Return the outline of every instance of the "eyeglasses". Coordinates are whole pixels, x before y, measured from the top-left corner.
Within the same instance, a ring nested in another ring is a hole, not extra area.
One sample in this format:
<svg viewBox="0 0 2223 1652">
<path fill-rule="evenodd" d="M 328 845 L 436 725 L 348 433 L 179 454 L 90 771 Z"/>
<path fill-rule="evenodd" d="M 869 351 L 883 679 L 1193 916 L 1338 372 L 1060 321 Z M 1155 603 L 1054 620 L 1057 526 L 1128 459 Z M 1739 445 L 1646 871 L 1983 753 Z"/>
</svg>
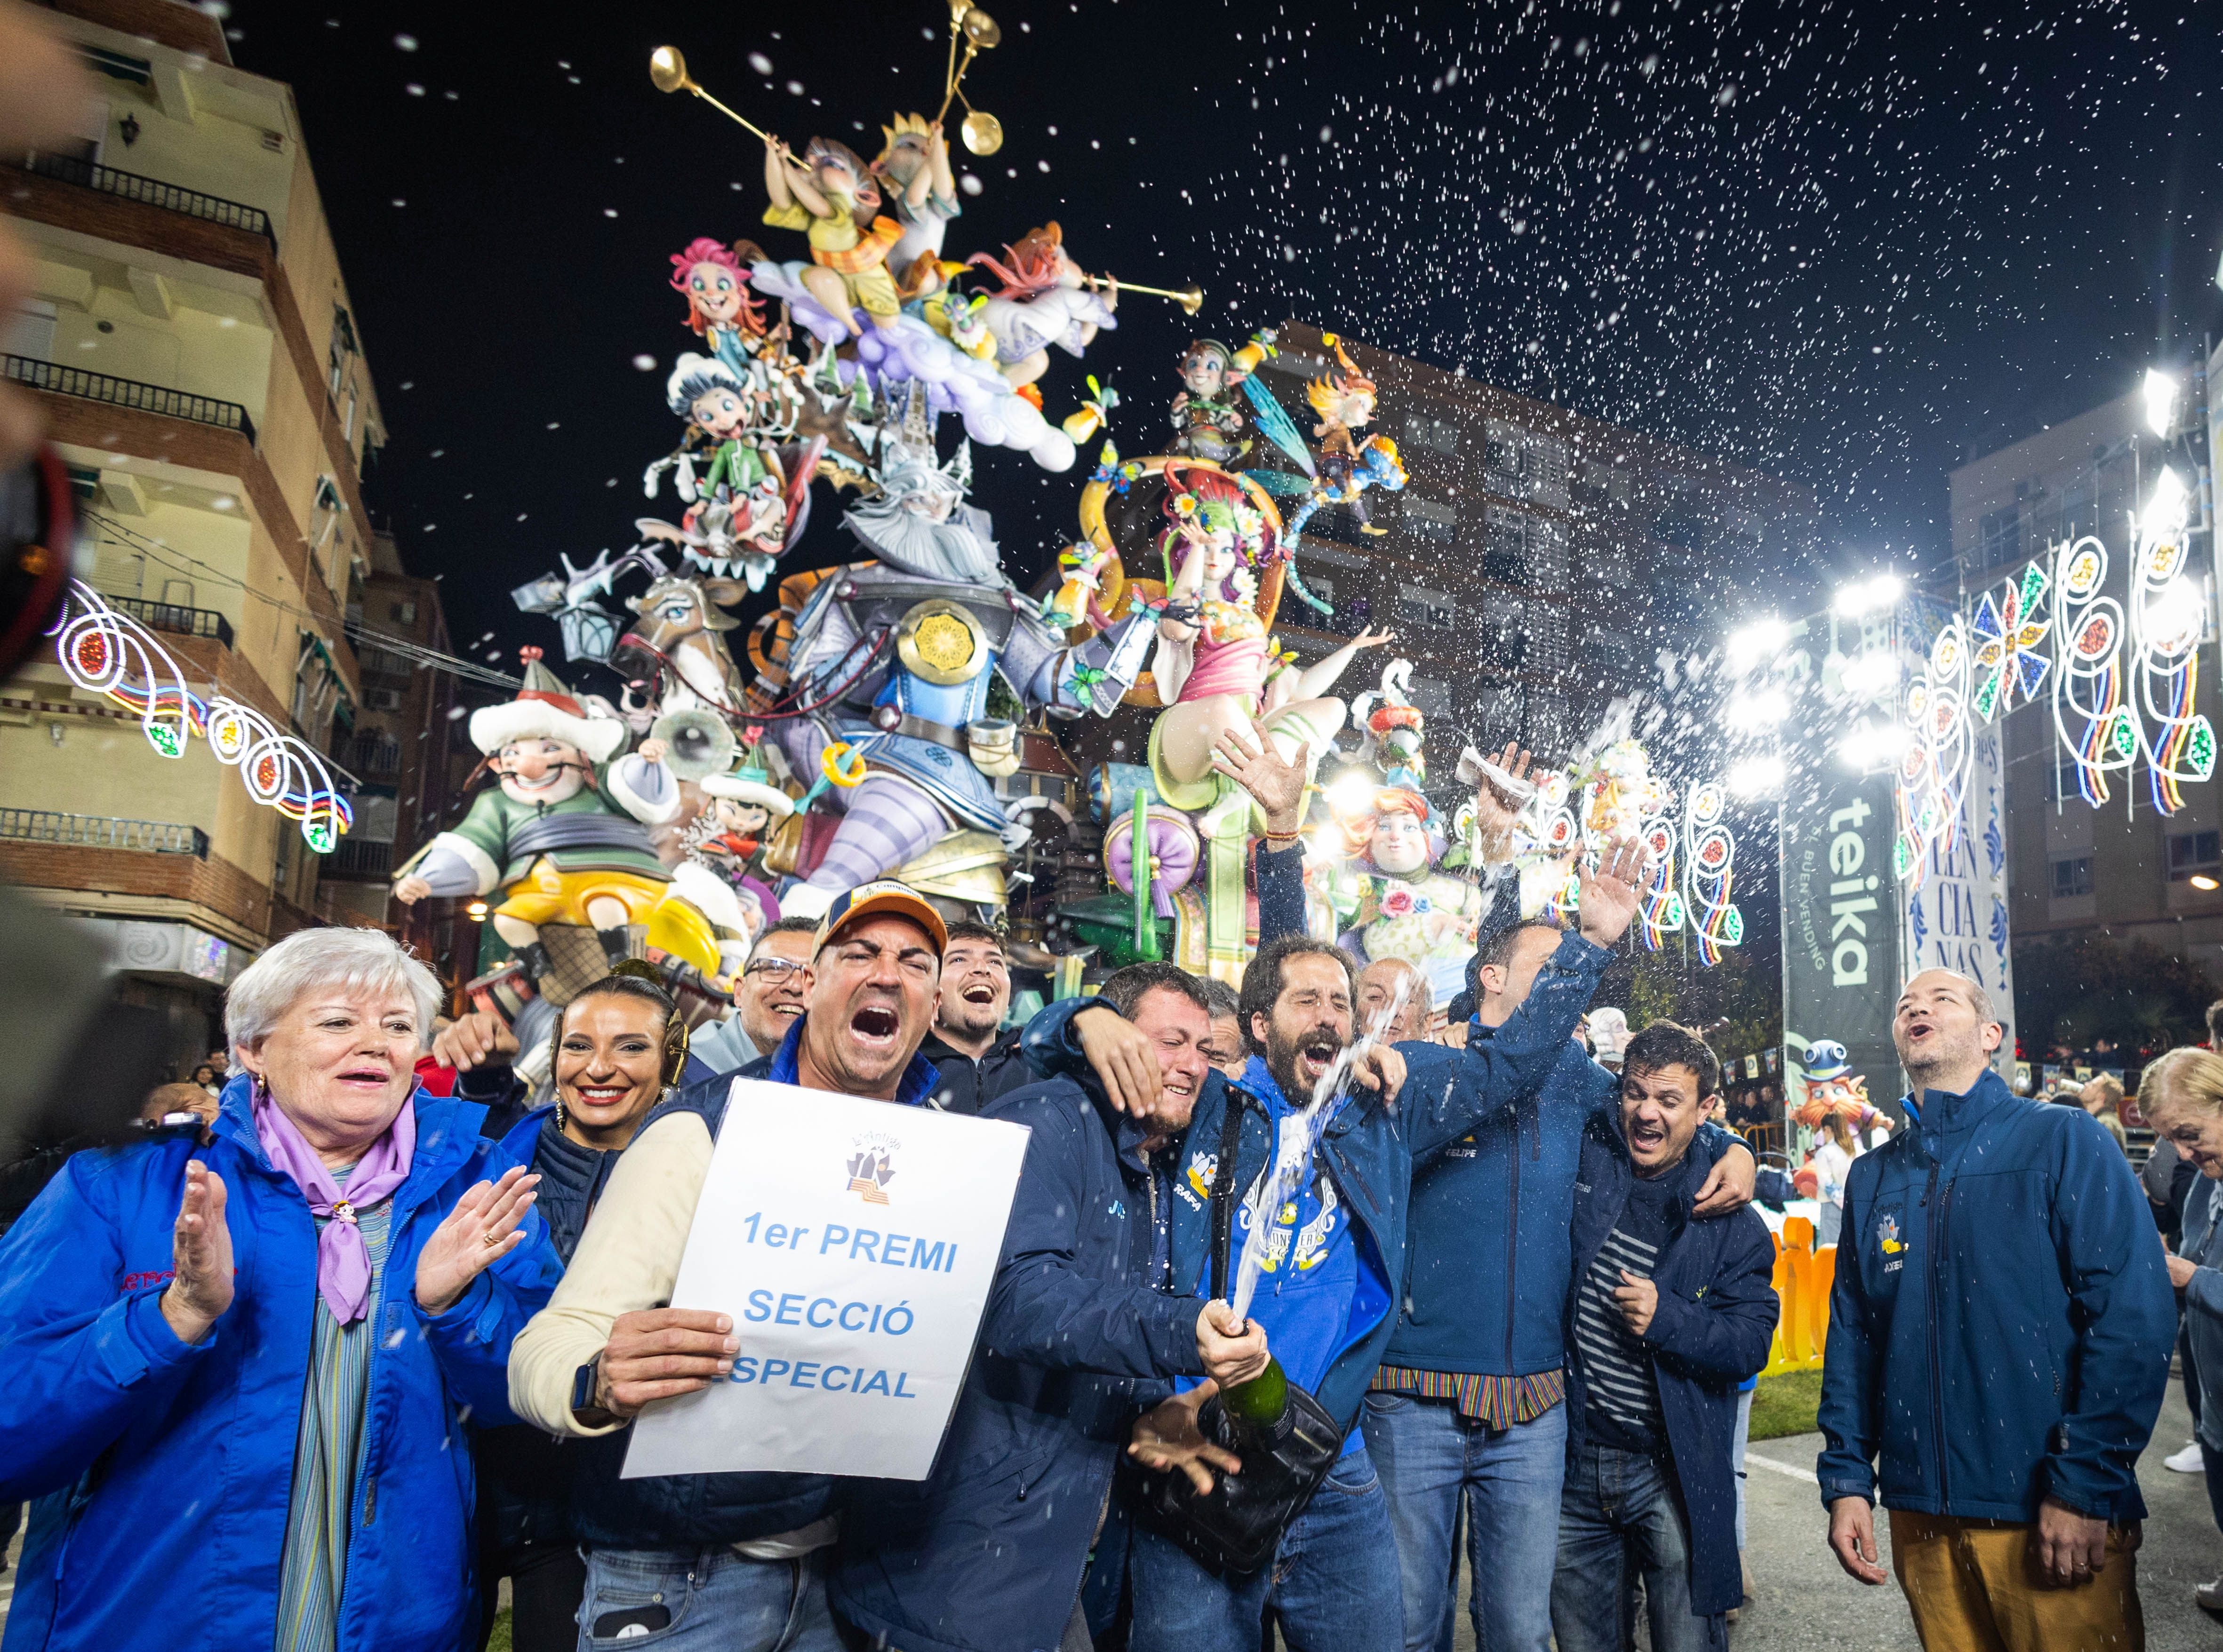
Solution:
<svg viewBox="0 0 2223 1652">
<path fill-rule="evenodd" d="M 753 961 L 746 965 L 743 972 L 745 977 L 765 977 L 773 983 L 784 982 L 797 972 L 807 970 L 809 966 L 804 963 L 776 958 L 766 958 Z"/>
</svg>

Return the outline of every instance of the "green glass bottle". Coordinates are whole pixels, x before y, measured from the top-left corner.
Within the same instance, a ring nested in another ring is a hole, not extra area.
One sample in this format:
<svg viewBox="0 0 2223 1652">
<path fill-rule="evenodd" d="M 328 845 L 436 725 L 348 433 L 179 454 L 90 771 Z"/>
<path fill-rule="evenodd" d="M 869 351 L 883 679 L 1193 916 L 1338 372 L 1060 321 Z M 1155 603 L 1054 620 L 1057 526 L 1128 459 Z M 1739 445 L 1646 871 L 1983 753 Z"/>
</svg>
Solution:
<svg viewBox="0 0 2223 1652">
<path fill-rule="evenodd" d="M 1222 1408 L 1232 1427 L 1258 1435 L 1273 1435 L 1278 1434 L 1288 1418 L 1289 1405 L 1288 1380 L 1277 1360 L 1270 1356 L 1266 1368 L 1259 1376 L 1222 1390 L 1219 1398 Z"/>
</svg>

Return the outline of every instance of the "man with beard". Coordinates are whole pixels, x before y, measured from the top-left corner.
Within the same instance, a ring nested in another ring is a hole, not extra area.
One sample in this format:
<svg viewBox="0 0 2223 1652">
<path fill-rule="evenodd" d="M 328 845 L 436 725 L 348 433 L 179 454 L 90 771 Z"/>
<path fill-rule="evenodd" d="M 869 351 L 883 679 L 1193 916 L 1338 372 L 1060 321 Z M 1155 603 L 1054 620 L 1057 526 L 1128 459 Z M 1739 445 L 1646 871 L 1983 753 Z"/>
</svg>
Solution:
<svg viewBox="0 0 2223 1652">
<path fill-rule="evenodd" d="M 1880 1585 L 1870 1506 L 1879 1490 L 1891 1513 L 1892 1560 L 1924 1645 L 2022 1651 L 2144 1643 L 2134 1563 L 2145 1510 L 2134 1473 L 2166 1387 L 2176 1323 L 2166 1262 L 2132 1170 L 2109 1135 L 2085 1112 L 2017 1096 L 1990 1064 L 2003 1033 L 1987 990 L 1951 970 L 1928 970 L 1906 983 L 1894 1014 L 1893 1042 L 1914 1088 L 1902 1102 L 1909 1125 L 1854 1162 L 1847 1183 L 1818 1419 L 1826 1442 L 1817 1466 L 1832 1551 L 1854 1579 Z"/>
<path fill-rule="evenodd" d="M 881 498 L 848 511 L 843 521 L 874 562 L 854 564 L 822 580 L 798 614 L 789 656 L 789 690 L 799 704 L 835 700 L 817 716 L 781 722 L 778 736 L 795 773 L 817 775 L 828 746 L 838 740 L 864 762 L 862 783 L 834 794 L 847 812 L 819 866 L 780 898 L 784 913 L 816 916 L 843 889 L 896 872 L 954 830 L 1024 840 L 1023 820 L 1038 794 L 1013 725 L 987 717 L 991 682 L 998 675 L 1028 709 L 1066 719 L 1111 711 L 1138 673 L 1152 633 L 1148 614 L 1130 617 L 1117 631 L 1074 649 L 1035 617 L 1035 606 L 1003 577 L 987 513 L 964 502 L 970 471 L 969 448 L 944 467 L 937 463 L 923 408 L 916 405 L 881 466 Z"/>
<path fill-rule="evenodd" d="M 553 1435 L 586 1442 L 574 1515 L 589 1562 L 583 1630 L 597 1640 L 669 1627 L 683 1608 L 708 1631 L 690 1644 L 738 1652 L 839 1652 L 825 1593 L 826 1550 L 836 1536 L 834 1482 L 826 1476 L 750 1473 L 621 1479 L 627 1425 L 649 1404 L 703 1389 L 729 1373 L 742 1341 L 728 1316 L 662 1306 L 670 1301 L 732 1083 L 726 1077 L 685 1087 L 652 1112 L 613 1173 L 555 1297 L 516 1339 L 509 1363 L 510 1393 L 516 1414 Z M 933 1013 L 946 928 L 933 907 L 904 884 L 878 882 L 843 893 L 816 931 L 808 1002 L 773 1054 L 746 1065 L 739 1076 L 911 1105 L 922 1104 L 936 1081 L 933 1066 L 916 1053 Z"/>
<path fill-rule="evenodd" d="M 933 1031 L 922 1046 L 922 1054 L 935 1064 L 941 1080 L 928 1104 L 953 1113 L 978 1114 L 996 1099 L 1037 1079 L 1021 1051 L 1023 1027 L 999 1030 L 1011 1002 L 1011 987 L 1008 957 L 1001 933 L 986 925 L 961 921 L 949 926 Z"/>
<path fill-rule="evenodd" d="M 1210 1010 L 1200 982 L 1170 964 L 1146 962 L 1115 972 L 1096 996 L 1039 1024 L 1065 1057 L 1103 1050 L 1098 1034 L 1126 1033 L 1143 1045 L 1160 1085 L 1148 1114 L 1128 1112 L 1093 1068 L 1017 1090 L 984 1109 L 1030 1129 L 1026 1157 L 973 1362 L 933 1476 L 921 1484 L 879 1484 L 847 1510 L 834 1599 L 843 1617 L 878 1642 L 914 1652 L 977 1652 L 1090 1644 L 1082 1605 L 1105 1582 L 1114 1603 L 1126 1548 L 1124 1518 L 1103 1519 L 1119 1453 L 1137 1409 L 1162 1396 L 1175 1377 L 1242 1381 L 1263 1371 L 1269 1350 L 1258 1326 L 1235 1324 L 1227 1305 L 1180 1292 L 1172 1283 L 1169 1241 L 1176 1142 L 1209 1077 Z M 1018 1486 L 992 1466 L 1025 1463 Z M 1206 1448 L 1216 1467 L 1232 1468 L 1230 1454 Z"/>
</svg>

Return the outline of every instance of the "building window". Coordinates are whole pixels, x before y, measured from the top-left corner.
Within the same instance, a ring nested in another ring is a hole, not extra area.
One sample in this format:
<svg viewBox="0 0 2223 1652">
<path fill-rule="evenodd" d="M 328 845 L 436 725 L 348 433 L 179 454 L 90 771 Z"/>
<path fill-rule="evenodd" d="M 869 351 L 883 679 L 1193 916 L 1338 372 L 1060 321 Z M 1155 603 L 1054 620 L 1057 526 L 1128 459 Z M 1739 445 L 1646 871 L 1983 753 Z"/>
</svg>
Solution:
<svg viewBox="0 0 2223 1652">
<path fill-rule="evenodd" d="M 1458 426 L 1454 423 L 1416 412 L 1408 412 L 1404 422 L 1404 437 L 1407 443 L 1448 455 L 1455 455 L 1457 449 Z"/>
<path fill-rule="evenodd" d="M 2223 867 L 2223 834 L 2213 830 L 2168 835 L 2167 841 L 2168 875 L 2170 881 L 2182 881 L 2199 872 L 2211 872 Z"/>
<path fill-rule="evenodd" d="M 1459 608 L 1448 594 L 1408 584 L 1401 587 L 1397 612 L 1400 622 L 1449 631 L 1457 629 L 1460 622 Z"/>
<path fill-rule="evenodd" d="M 1987 569 L 2021 560 L 2020 509 L 2018 504 L 1999 511 L 1986 513 L 1981 519 L 1982 566 Z"/>
<path fill-rule="evenodd" d="M 417 605 L 412 601 L 394 601 L 389 604 L 389 617 L 392 621 L 404 625 L 413 625 L 417 623 Z"/>
<path fill-rule="evenodd" d="M 54 302 L 35 298 L 22 299 L 16 317 L 4 336 L 4 353 L 42 362 L 52 361 L 59 317 L 58 307 Z"/>
<path fill-rule="evenodd" d="M 2051 861 L 2051 895 L 2056 900 L 2090 895 L 2093 892 L 2092 858 L 2088 856 Z"/>
<path fill-rule="evenodd" d="M 1402 512 L 1406 524 L 1411 532 L 1420 537 L 1447 544 L 1454 539 L 1458 520 L 1457 512 L 1450 506 L 1407 493 L 1403 499 Z"/>
</svg>

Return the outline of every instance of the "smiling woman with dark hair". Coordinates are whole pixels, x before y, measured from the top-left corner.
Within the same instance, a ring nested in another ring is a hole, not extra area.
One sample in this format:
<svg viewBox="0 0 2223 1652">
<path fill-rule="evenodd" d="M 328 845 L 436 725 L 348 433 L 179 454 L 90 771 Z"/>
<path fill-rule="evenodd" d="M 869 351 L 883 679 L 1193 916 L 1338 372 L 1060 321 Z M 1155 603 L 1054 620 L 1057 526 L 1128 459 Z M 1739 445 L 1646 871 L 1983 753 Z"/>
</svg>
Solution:
<svg viewBox="0 0 2223 1652">
<path fill-rule="evenodd" d="M 127 1148 L 77 1154 L 0 1244 L 0 1343 L 9 1349 L 9 1379 L 0 1392 L 0 1499 L 42 1498 L 13 1606 L 15 1643 L 167 1649 L 188 1630 L 198 1644 L 324 1652 L 343 1646 L 449 1652 L 475 1629 L 469 1547 L 473 1480 L 457 1435 L 464 1416 L 509 1420 L 503 1373 L 511 1341 L 554 1282 L 533 1178 L 479 1134 L 480 1109 L 426 1096 L 412 1075 L 440 991 L 425 966 L 378 930 L 305 930 L 272 946 L 230 989 L 226 1026 L 237 1066 L 205 1146 L 182 1129 Z"/>
</svg>

